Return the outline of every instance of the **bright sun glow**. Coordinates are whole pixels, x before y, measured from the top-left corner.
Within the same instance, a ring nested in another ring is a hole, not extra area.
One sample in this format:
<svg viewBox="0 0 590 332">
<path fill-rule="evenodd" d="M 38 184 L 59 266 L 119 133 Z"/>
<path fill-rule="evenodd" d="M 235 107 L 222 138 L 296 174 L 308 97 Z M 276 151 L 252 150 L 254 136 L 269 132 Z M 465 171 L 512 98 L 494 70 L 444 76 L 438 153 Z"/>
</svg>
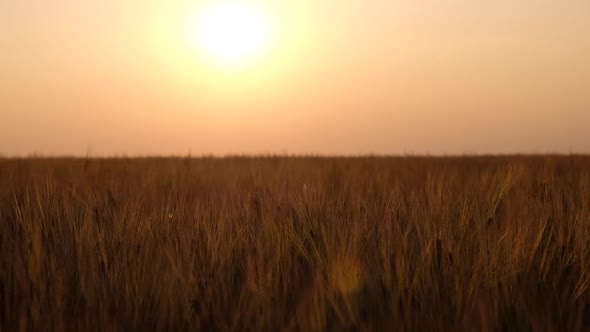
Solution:
<svg viewBox="0 0 590 332">
<path fill-rule="evenodd" d="M 270 30 L 267 19 L 254 7 L 238 2 L 226 2 L 212 5 L 204 11 L 200 19 L 197 27 L 196 36 L 201 47 L 205 49 L 215 60 L 219 61 L 222 65 L 232 67 L 240 66 L 260 53 L 266 45 L 270 36 Z"/>
</svg>

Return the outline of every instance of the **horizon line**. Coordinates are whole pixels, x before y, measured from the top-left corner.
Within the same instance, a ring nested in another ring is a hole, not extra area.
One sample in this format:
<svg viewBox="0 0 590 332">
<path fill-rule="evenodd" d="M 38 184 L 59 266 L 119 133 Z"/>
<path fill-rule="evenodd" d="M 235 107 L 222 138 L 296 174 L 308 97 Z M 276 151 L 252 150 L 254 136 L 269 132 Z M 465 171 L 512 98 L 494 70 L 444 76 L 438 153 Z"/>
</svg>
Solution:
<svg viewBox="0 0 590 332">
<path fill-rule="evenodd" d="M 221 154 L 207 153 L 192 155 L 194 154 L 147 154 L 143 155 L 139 154 L 133 155 L 122 154 L 102 155 L 84 155 L 62 154 L 48 155 L 40 154 L 31 154 L 24 156 L 15 155 L 11 156 L 0 154 L 0 160 L 62 160 L 66 159 L 75 160 L 130 160 L 153 159 L 190 159 L 194 160 L 215 159 L 328 159 L 356 159 L 371 158 L 384 159 L 393 158 L 397 159 L 406 158 L 436 158 L 440 159 L 449 158 L 507 158 L 570 157 L 590 157 L 590 153 L 564 152 L 534 153 L 479 153 L 467 152 L 465 153 L 402 153 L 398 154 L 376 153 L 340 154 L 314 153 L 299 153 L 295 154 L 281 153 L 237 153 Z"/>
</svg>

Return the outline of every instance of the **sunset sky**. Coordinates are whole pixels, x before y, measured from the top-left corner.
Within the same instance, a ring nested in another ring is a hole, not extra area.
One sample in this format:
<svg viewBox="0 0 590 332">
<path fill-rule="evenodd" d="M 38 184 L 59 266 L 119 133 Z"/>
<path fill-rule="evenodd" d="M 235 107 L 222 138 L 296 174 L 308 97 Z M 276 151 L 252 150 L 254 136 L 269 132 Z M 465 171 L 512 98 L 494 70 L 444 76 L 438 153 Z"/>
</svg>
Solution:
<svg viewBox="0 0 590 332">
<path fill-rule="evenodd" d="M 230 53 L 231 61 L 212 50 L 210 44 L 216 45 L 218 33 L 202 34 L 208 19 L 214 28 L 223 23 L 211 10 L 221 1 L 79 0 L 0 0 L 0 154 L 7 156 L 46 155 L 132 155 L 285 153 L 344 154 L 405 154 L 520 153 L 568 152 L 590 153 L 590 0 L 427 0 L 421 1 L 399 0 L 245 0 L 236 2 L 251 11 L 257 45 L 240 53 Z"/>
</svg>

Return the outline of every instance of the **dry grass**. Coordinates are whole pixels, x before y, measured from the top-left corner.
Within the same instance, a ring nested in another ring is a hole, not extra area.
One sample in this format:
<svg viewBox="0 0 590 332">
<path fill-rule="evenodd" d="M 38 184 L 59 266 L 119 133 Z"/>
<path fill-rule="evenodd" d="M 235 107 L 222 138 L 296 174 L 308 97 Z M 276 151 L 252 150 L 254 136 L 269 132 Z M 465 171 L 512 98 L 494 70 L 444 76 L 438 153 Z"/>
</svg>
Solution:
<svg viewBox="0 0 590 332">
<path fill-rule="evenodd" d="M 545 157 L 447 158 L 271 158 L 96 160 L 0 160 L 0 330 L 241 330 L 264 331 L 291 330 L 309 331 L 332 330 L 582 330 L 590 326 L 590 157 Z"/>
</svg>

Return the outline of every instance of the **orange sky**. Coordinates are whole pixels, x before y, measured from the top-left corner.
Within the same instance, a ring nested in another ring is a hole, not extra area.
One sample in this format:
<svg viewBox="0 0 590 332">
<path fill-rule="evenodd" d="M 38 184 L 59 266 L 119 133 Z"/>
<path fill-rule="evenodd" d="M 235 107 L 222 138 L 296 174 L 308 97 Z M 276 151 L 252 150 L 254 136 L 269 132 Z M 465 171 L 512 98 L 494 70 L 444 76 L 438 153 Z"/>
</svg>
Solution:
<svg viewBox="0 0 590 332">
<path fill-rule="evenodd" d="M 253 62 L 237 70 L 226 71 L 200 51 L 187 31 L 207 4 L 203 1 L 75 0 L 21 0 L 0 2 L 0 154 L 9 156 L 35 153 L 47 155 L 121 155 L 194 154 L 276 153 L 367 154 L 429 153 L 433 154 L 579 152 L 590 153 L 590 1 L 508 0 L 486 1 L 468 0 L 365 0 L 361 1 L 333 0 L 242 0 L 264 10 L 273 23 L 273 37 L 268 49 Z"/>
</svg>

